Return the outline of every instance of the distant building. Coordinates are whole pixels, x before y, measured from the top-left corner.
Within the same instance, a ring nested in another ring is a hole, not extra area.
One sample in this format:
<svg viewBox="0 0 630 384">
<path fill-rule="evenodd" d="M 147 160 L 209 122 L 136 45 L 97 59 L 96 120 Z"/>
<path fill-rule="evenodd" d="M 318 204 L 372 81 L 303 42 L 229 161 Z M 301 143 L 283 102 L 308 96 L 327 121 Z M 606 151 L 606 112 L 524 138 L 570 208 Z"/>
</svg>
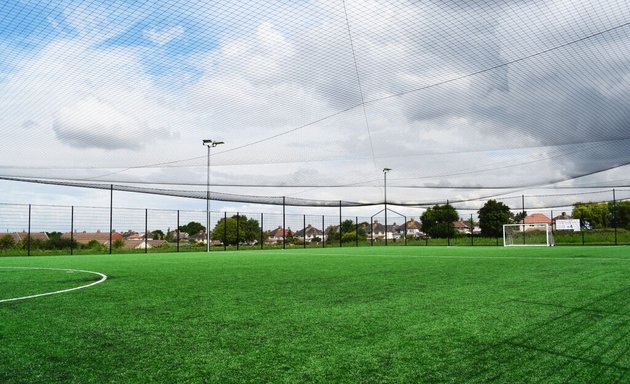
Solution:
<svg viewBox="0 0 630 384">
<path fill-rule="evenodd" d="M 466 223 L 466 222 L 462 220 L 458 220 L 458 221 L 453 222 L 453 226 L 456 231 L 460 233 L 469 234 L 471 233 L 470 223 Z"/>
<path fill-rule="evenodd" d="M 311 242 L 313 239 L 318 238 L 322 241 L 325 241 L 325 237 L 323 231 L 309 224 L 305 228 L 295 232 L 294 237 L 299 239 L 301 241 Z"/>
<path fill-rule="evenodd" d="M 68 239 L 73 238 L 77 243 L 82 244 L 88 244 L 90 241 L 95 240 L 104 245 L 109 245 L 110 237 L 109 232 L 103 232 L 99 231 L 95 232 L 75 232 L 72 234 L 69 232 L 64 233 L 61 238 Z M 124 237 L 119 233 L 114 231 L 111 235 L 112 242 L 116 242 L 117 240 L 124 241 Z"/>
<path fill-rule="evenodd" d="M 368 238 L 369 239 L 378 240 L 382 240 L 385 238 L 385 234 L 386 230 L 384 225 L 380 223 L 376 220 L 374 220 L 370 228 L 369 224 L 366 231 Z"/>
<path fill-rule="evenodd" d="M 551 225 L 552 222 L 550 218 L 543 214 L 539 213 L 535 213 L 527 216 L 519 223 L 521 224 L 525 224 L 524 230 L 542 230 L 545 228 L 544 224 Z"/>
<path fill-rule="evenodd" d="M 288 234 L 289 230 L 285 229 L 284 229 L 280 226 L 279 226 L 275 229 L 270 231 L 267 239 L 267 243 L 271 244 L 275 244 L 282 243 L 284 238 L 286 238 Z"/>
<path fill-rule="evenodd" d="M 11 232 L 0 235 L 0 237 L 5 237 L 3 236 L 9 235 L 13 240 L 16 243 L 20 241 L 27 241 L 29 234 L 25 230 L 21 232 Z M 31 240 L 38 240 L 45 241 L 50 240 L 46 232 L 33 232 L 30 234 Z"/>
<path fill-rule="evenodd" d="M 127 249 L 145 249 L 145 240 L 125 240 L 122 248 Z M 165 245 L 167 242 L 164 240 L 148 240 L 146 243 L 146 248 L 149 249 L 159 247 Z"/>
<path fill-rule="evenodd" d="M 417 239 L 425 237 L 426 235 L 421 229 L 421 223 L 412 218 L 406 223 L 406 236 L 409 238 L 413 238 Z"/>
<path fill-rule="evenodd" d="M 551 224 L 551 219 L 545 215 L 540 213 L 535 213 L 533 214 L 527 215 L 522 222 L 522 223 L 527 224 Z"/>
<path fill-rule="evenodd" d="M 179 239 L 182 240 L 186 240 L 189 238 L 189 234 L 187 232 L 179 231 Z M 169 232 L 168 232 L 167 236 L 171 236 L 173 238 L 171 239 L 177 240 L 178 236 L 178 232 L 177 230 L 173 230 Z"/>
<path fill-rule="evenodd" d="M 459 220 L 454 222 L 453 223 L 454 229 L 460 233 L 469 234 L 471 234 L 471 222 L 469 221 L 463 220 Z M 481 230 L 479 226 L 474 224 L 474 222 L 473 221 L 472 229 L 472 233 L 475 234 L 480 234 Z"/>
</svg>

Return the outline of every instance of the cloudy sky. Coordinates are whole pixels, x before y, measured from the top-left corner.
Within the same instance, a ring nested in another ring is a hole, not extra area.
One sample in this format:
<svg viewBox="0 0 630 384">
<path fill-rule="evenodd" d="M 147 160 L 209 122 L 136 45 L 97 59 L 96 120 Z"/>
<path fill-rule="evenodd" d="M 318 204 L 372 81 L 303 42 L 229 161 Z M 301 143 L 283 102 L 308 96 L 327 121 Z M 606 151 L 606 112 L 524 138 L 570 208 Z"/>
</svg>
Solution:
<svg viewBox="0 0 630 384">
<path fill-rule="evenodd" d="M 630 155 L 630 5 L 626 0 L 438 1 L 197 1 L 66 1 L 48 2 L 9 0 L 0 5 L 0 176 L 124 185 L 185 191 L 192 196 L 205 193 L 207 153 L 200 140 L 208 138 L 226 142 L 212 151 L 212 192 L 264 197 L 378 203 L 383 201 L 383 167 L 393 169 L 388 175 L 388 202 L 418 204 L 528 194 L 531 206 L 551 207 L 580 200 L 602 199 L 603 194 L 577 195 L 617 187 L 623 199 Z M 110 203 L 107 191 L 0 181 L 1 202 L 102 205 Z M 206 207 L 202 200 L 128 193 L 119 205 L 198 209 Z M 222 210 L 265 210 L 244 200 L 240 202 L 218 202 L 213 206 Z M 601 189 L 552 189 L 548 187 L 590 186 Z M 459 204 L 460 208 L 478 208 L 479 201 Z M 349 212 L 370 213 L 374 207 Z"/>
</svg>

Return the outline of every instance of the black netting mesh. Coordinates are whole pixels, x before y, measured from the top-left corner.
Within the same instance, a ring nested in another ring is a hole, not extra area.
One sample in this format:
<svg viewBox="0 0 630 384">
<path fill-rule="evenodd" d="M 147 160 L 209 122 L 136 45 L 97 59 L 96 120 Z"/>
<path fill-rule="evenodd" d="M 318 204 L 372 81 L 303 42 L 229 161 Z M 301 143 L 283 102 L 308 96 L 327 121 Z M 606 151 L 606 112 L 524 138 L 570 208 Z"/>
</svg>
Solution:
<svg viewBox="0 0 630 384">
<path fill-rule="evenodd" d="M 625 175 L 630 159 L 630 85 L 630 2 L 617 0 L 571 2 L 441 1 L 412 2 L 399 0 L 371 2 L 348 0 L 317 2 L 190 1 L 107 2 L 92 0 L 68 0 L 51 2 L 2 2 L 0 8 L 0 104 L 3 139 L 0 143 L 0 177 L 53 184 L 119 190 L 205 199 L 207 160 L 211 158 L 212 199 L 252 203 L 281 204 L 311 206 L 357 206 L 382 202 L 383 168 L 392 168 L 388 181 L 391 203 L 413 206 L 448 200 L 464 204 L 486 196 L 517 195 L 527 189 L 554 187 L 621 188 L 630 183 Z M 534 200 L 541 206 L 557 206 L 567 199 L 547 197 Z M 201 139 L 220 139 L 226 143 L 207 153 Z"/>
</svg>

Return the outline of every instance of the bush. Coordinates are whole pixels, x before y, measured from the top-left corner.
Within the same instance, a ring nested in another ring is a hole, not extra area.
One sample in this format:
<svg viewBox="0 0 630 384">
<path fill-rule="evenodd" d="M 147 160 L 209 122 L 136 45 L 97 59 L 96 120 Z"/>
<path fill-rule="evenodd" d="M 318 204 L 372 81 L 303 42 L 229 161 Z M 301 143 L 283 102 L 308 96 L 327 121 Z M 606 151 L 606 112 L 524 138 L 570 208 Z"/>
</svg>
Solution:
<svg viewBox="0 0 630 384">
<path fill-rule="evenodd" d="M 342 238 L 342 243 L 356 242 L 357 238 L 356 232 L 352 231 L 353 232 L 343 233 Z"/>
<path fill-rule="evenodd" d="M 13 248 L 16 244 L 14 240 L 9 234 L 0 237 L 0 250 L 10 249 Z"/>
<path fill-rule="evenodd" d="M 97 240 L 93 239 L 88 242 L 83 248 L 85 249 L 89 249 L 98 252 L 102 252 L 107 250 L 107 247 L 103 244 L 101 243 Z"/>
</svg>

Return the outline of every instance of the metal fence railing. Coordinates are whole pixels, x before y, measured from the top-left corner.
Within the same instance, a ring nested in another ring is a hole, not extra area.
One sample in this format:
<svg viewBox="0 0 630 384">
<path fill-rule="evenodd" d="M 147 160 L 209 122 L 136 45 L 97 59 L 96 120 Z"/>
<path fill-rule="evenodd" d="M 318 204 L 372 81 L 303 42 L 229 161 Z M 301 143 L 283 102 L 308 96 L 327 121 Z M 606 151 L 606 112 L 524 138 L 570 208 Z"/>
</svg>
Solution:
<svg viewBox="0 0 630 384">
<path fill-rule="evenodd" d="M 206 211 L 46 205 L 22 204 L 0 204 L 0 255 L 80 254 L 139 252 L 174 252 L 203 251 L 207 249 Z M 337 215 L 297 214 L 283 211 L 267 213 L 211 212 L 209 216 L 211 251 L 251 249 L 307 248 L 378 246 L 502 246 L 502 238 L 481 236 L 475 229 L 475 216 L 462 217 L 462 223 L 469 222 L 468 230 L 443 238 L 431 238 L 419 231 L 419 219 L 388 209 L 387 228 L 383 209 L 372 216 L 352 216 L 345 214 L 340 207 Z M 609 245 L 630 244 L 630 232 L 618 226 L 614 215 L 609 227 L 575 232 L 553 231 L 556 245 Z M 548 215 L 551 221 L 560 211 L 538 209 L 528 212 Z"/>
</svg>

